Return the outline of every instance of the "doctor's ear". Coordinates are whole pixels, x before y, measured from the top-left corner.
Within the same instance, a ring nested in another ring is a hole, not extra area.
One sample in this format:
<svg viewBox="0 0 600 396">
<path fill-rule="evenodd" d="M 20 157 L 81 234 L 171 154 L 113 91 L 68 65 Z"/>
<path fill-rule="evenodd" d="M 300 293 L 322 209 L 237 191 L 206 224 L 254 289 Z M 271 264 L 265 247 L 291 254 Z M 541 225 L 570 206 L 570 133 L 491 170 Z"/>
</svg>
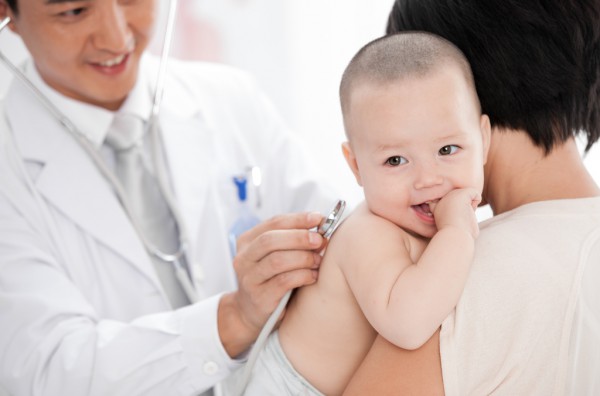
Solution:
<svg viewBox="0 0 600 396">
<path fill-rule="evenodd" d="M 0 19 L 3 19 L 8 16 L 13 16 L 8 14 L 8 13 L 10 9 L 6 0 L 0 0 Z"/>
<path fill-rule="evenodd" d="M 6 0 L 0 0 L 0 22 L 4 21 L 5 17 L 10 17 L 11 20 L 7 27 L 9 28 L 14 32 L 16 32 L 16 28 L 14 23 L 15 17 L 13 10 L 11 9 Z"/>
<path fill-rule="evenodd" d="M 347 163 L 352 171 L 358 184 L 362 187 L 362 183 L 358 166 L 357 161 L 349 142 L 343 142 L 341 148 L 342 146 L 342 151 Z"/>
</svg>

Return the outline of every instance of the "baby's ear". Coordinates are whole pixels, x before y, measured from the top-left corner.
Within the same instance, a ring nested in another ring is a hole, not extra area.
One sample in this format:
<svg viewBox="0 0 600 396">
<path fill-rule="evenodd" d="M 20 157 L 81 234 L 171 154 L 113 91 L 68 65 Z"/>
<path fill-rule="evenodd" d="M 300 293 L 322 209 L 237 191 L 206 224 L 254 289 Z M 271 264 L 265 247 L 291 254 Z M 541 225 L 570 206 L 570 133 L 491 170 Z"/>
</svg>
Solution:
<svg viewBox="0 0 600 396">
<path fill-rule="evenodd" d="M 482 114 L 480 118 L 480 129 L 482 134 L 483 150 L 483 165 L 487 162 L 488 153 L 490 145 L 491 137 L 491 126 L 490 121 L 488 115 Z"/>
<path fill-rule="evenodd" d="M 349 142 L 344 142 L 341 147 L 345 159 L 348 165 L 352 171 L 358 184 L 362 187 L 362 185 L 359 168 L 358 167 L 357 161 Z"/>
</svg>

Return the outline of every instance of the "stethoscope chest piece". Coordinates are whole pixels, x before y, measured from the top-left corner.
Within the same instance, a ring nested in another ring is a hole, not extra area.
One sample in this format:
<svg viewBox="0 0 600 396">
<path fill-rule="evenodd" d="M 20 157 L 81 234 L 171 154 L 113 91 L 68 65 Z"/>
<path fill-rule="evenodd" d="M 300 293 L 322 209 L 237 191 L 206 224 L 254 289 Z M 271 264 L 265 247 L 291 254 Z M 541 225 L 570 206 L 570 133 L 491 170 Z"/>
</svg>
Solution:
<svg viewBox="0 0 600 396">
<path fill-rule="evenodd" d="M 325 238 L 329 238 L 335 230 L 341 218 L 346 205 L 346 202 L 343 200 L 338 200 L 338 201 L 328 216 L 323 219 L 317 228 L 317 232 Z"/>
</svg>

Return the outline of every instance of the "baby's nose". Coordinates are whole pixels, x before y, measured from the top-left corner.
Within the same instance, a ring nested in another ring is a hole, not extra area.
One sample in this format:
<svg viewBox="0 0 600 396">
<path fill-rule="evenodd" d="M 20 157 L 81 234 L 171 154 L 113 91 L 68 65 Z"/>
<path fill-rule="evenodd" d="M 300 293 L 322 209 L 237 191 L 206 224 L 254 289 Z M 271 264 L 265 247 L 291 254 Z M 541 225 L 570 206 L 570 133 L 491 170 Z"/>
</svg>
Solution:
<svg viewBox="0 0 600 396">
<path fill-rule="evenodd" d="M 427 165 L 423 165 L 418 168 L 417 173 L 415 177 L 414 184 L 414 189 L 422 189 L 431 187 L 439 185 L 443 183 L 443 176 L 438 170 L 436 166 L 431 164 Z"/>
</svg>

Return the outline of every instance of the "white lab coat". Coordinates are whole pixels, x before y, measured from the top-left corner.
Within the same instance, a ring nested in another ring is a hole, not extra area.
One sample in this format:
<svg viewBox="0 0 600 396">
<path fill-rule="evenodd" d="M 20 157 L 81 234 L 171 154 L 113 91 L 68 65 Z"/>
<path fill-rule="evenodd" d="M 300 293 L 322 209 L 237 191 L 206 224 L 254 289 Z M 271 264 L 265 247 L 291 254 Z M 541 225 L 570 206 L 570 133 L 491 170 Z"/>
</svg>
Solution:
<svg viewBox="0 0 600 396">
<path fill-rule="evenodd" d="M 189 395 L 199 393 L 223 379 L 240 364 L 228 358 L 218 339 L 216 316 L 219 294 L 236 286 L 227 243 L 227 232 L 237 213 L 237 201 L 231 177 L 250 165 L 260 166 L 263 174 L 261 218 L 278 213 L 303 210 L 327 211 L 334 203 L 334 196 L 321 189 L 303 149 L 279 120 L 270 104 L 245 74 L 220 65 L 171 62 L 161 121 L 172 186 L 192 244 L 188 259 L 203 301 L 173 312 L 146 252 L 113 193 L 87 155 L 20 83 L 13 83 L 0 109 L 0 383 L 13 395 Z M 143 72 L 155 77 L 155 60 L 145 59 Z"/>
</svg>

